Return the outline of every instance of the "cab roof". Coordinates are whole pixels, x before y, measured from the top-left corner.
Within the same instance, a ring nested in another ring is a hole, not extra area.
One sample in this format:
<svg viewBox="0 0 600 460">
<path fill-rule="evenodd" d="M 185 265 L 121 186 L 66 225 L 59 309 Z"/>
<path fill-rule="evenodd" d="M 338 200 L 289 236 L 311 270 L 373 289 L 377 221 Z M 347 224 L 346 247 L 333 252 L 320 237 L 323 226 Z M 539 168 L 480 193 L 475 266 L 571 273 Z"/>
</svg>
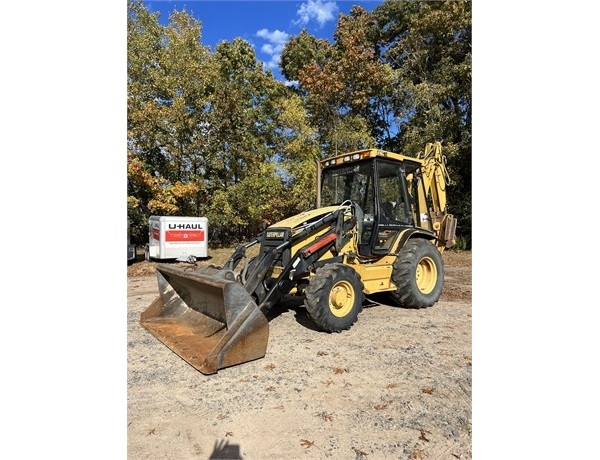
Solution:
<svg viewBox="0 0 600 460">
<path fill-rule="evenodd" d="M 334 156 L 320 161 L 321 168 L 326 168 L 346 163 L 347 164 L 362 161 L 371 158 L 377 158 L 375 157 L 390 159 L 394 161 L 408 161 L 422 164 L 424 162 L 419 159 L 396 153 L 379 149 L 363 149 Z"/>
</svg>

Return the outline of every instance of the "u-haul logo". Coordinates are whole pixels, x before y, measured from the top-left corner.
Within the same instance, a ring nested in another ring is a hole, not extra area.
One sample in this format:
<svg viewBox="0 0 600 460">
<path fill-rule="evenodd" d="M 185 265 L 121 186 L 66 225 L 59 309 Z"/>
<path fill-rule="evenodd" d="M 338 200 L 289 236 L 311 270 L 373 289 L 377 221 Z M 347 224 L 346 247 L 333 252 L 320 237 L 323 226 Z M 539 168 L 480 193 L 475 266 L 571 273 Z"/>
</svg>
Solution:
<svg viewBox="0 0 600 460">
<path fill-rule="evenodd" d="M 168 226 L 169 229 L 186 230 L 200 230 L 202 229 L 202 225 L 197 223 L 193 224 L 189 223 L 184 224 L 182 223 L 177 224 L 173 223 L 169 223 Z"/>
</svg>

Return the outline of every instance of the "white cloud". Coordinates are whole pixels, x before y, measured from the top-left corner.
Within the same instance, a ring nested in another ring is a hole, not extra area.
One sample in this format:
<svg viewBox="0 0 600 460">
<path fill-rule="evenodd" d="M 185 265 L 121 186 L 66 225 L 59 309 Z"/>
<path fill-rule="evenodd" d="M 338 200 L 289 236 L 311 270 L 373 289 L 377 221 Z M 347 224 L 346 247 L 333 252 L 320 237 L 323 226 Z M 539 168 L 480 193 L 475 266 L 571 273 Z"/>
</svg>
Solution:
<svg viewBox="0 0 600 460">
<path fill-rule="evenodd" d="M 338 8 L 335 1 L 309 0 L 307 2 L 303 3 L 297 11 L 298 20 L 293 22 L 296 24 L 306 25 L 309 21 L 314 20 L 322 27 L 327 22 L 336 20 L 335 14 L 338 10 Z"/>
<path fill-rule="evenodd" d="M 256 36 L 257 36 L 273 43 L 280 44 L 284 45 L 287 41 L 289 37 L 287 33 L 279 30 L 271 31 L 264 28 L 256 32 Z"/>
<path fill-rule="evenodd" d="M 270 56 L 270 60 L 266 63 L 267 67 L 274 69 L 278 67 L 283 49 L 284 49 L 285 45 L 289 38 L 289 34 L 285 32 L 278 30 L 271 31 L 267 29 L 261 29 L 256 32 L 256 36 L 263 39 L 267 42 L 261 46 L 261 52 Z"/>
</svg>

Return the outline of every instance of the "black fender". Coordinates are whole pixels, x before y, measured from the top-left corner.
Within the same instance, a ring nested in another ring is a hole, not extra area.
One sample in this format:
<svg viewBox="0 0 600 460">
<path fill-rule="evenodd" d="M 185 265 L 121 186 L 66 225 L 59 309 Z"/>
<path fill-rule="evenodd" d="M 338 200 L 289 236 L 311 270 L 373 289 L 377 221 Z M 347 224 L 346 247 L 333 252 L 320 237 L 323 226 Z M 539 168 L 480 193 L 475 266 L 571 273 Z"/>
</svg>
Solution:
<svg viewBox="0 0 600 460">
<path fill-rule="evenodd" d="M 428 240 L 437 240 L 436 235 L 432 232 L 423 229 L 415 228 L 408 228 L 402 232 L 396 241 L 390 253 L 396 255 L 404 246 L 409 239 L 417 237 L 422 238 Z"/>
</svg>

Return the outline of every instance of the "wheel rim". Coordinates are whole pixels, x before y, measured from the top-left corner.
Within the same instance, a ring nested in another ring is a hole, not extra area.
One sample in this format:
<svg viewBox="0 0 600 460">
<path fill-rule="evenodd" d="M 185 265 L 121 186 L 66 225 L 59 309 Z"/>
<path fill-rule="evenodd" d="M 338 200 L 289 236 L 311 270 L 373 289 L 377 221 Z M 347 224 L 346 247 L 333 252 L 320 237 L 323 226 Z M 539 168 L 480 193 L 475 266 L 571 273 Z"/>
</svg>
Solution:
<svg viewBox="0 0 600 460">
<path fill-rule="evenodd" d="M 435 287 L 437 280 L 437 267 L 433 259 L 429 257 L 425 257 L 420 260 L 417 266 L 416 275 L 416 283 L 419 290 L 424 294 L 428 294 L 432 292 Z"/>
<path fill-rule="evenodd" d="M 351 284 L 345 281 L 340 281 L 334 285 L 330 292 L 329 299 L 329 307 L 334 316 L 340 317 L 344 317 L 352 310 L 355 300 L 355 295 L 354 290 Z"/>
</svg>

